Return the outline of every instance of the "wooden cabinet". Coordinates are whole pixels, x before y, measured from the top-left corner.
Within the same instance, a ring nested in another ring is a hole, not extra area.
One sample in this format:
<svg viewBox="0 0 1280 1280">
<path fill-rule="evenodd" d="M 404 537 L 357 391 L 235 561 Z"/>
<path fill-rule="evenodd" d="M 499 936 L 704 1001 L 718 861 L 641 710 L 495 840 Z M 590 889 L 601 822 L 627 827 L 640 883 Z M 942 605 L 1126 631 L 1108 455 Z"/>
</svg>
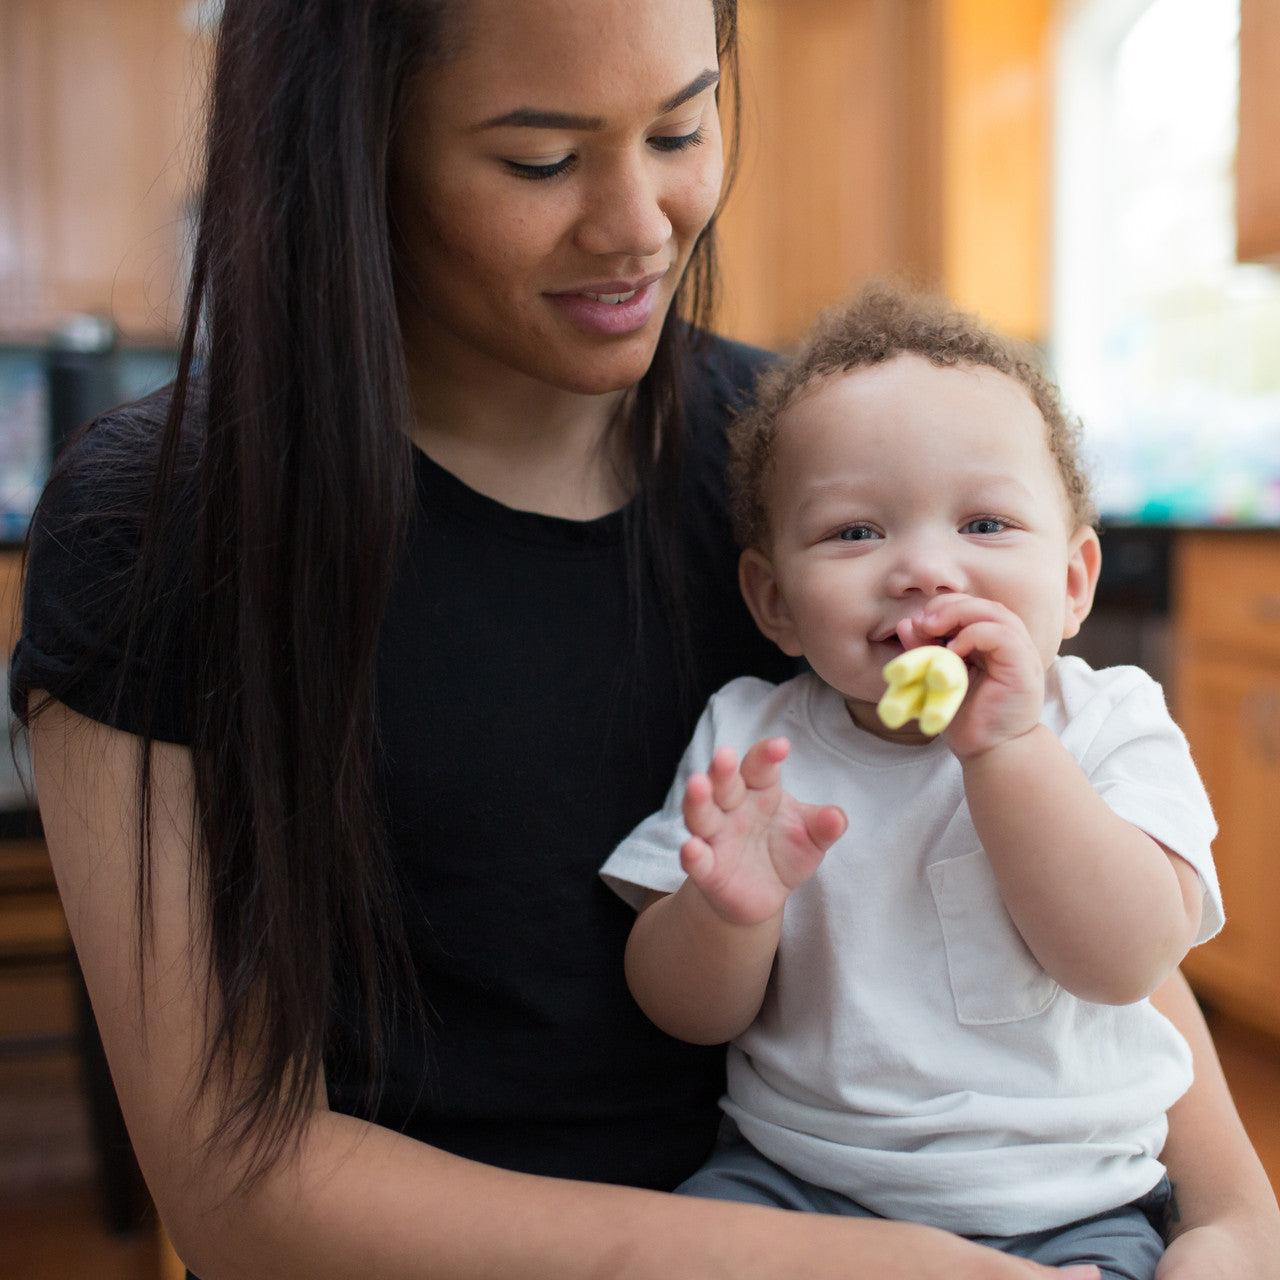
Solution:
<svg viewBox="0 0 1280 1280">
<path fill-rule="evenodd" d="M 743 102 L 741 166 L 721 220 L 723 295 L 719 327 L 725 333 L 769 347 L 782 348 L 801 336 L 820 308 L 849 296 L 867 277 L 897 273 L 939 281 L 941 242 L 939 170 L 941 31 L 937 0 L 742 0 L 739 10 Z"/>
<path fill-rule="evenodd" d="M 1021 0 L 1017 6 L 991 6 L 988 0 L 739 0 L 745 109 L 742 169 L 723 218 L 725 296 L 720 327 L 727 333 L 768 346 L 785 347 L 806 330 L 818 308 L 846 297 L 871 276 L 900 276 L 939 286 L 1004 328 L 1034 340 L 1045 337 L 1046 54 L 1051 0 Z M 178 316 L 208 47 L 192 26 L 192 0 L 0 0 L 0 336 L 37 335 L 70 310 L 108 313 L 132 337 L 167 337 Z"/>
<path fill-rule="evenodd" d="M 1206 532 L 1178 535 L 1174 574 L 1175 708 L 1209 792 L 1221 830 L 1214 847 L 1228 922 L 1219 937 L 1189 954 L 1183 968 L 1196 990 L 1228 1013 L 1280 1035 L 1280 533 Z"/>
<path fill-rule="evenodd" d="M 941 289 L 1007 331 L 1035 340 L 1045 338 L 1048 162 L 1047 73 L 1052 6 L 1049 0 L 994 6 L 987 0 L 741 0 L 739 10 L 744 108 L 741 170 L 721 219 L 725 294 L 719 328 L 733 336 L 774 348 L 788 347 L 805 331 L 820 308 L 847 298 L 869 278 L 899 277 Z"/>
<path fill-rule="evenodd" d="M 183 0 L 0 0 L 0 334 L 37 335 L 67 312 L 86 311 L 110 315 L 127 335 L 149 337 L 166 336 L 180 313 L 188 207 L 192 191 L 191 164 L 203 94 L 201 42 L 191 23 L 192 8 Z"/>
<path fill-rule="evenodd" d="M 1275 0 L 1241 0 L 1239 133 L 1236 166 L 1237 204 L 1237 255 L 1240 260 L 1280 261 L 1280 118 L 1280 7 Z"/>
</svg>

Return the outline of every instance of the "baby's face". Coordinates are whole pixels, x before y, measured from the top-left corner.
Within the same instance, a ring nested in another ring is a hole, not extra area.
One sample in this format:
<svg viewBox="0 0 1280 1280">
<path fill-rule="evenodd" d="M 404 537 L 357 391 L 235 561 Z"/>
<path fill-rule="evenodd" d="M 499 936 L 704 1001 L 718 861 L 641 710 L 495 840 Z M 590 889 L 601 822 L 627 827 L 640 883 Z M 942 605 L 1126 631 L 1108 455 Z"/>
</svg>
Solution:
<svg viewBox="0 0 1280 1280">
<path fill-rule="evenodd" d="M 788 410 L 779 425 L 774 467 L 768 490 L 772 535 L 767 557 L 785 624 L 775 639 L 788 653 L 803 653 L 818 674 L 850 700 L 875 702 L 883 691 L 882 666 L 903 650 L 901 635 L 938 593 L 959 592 L 999 602 L 1021 618 L 1046 666 L 1087 611 L 1069 589 L 1068 568 L 1084 530 L 1073 528 L 1062 480 L 1048 448 L 1044 421 L 1023 386 L 987 366 L 938 367 L 915 355 L 900 355 L 880 365 L 821 380 Z"/>
</svg>

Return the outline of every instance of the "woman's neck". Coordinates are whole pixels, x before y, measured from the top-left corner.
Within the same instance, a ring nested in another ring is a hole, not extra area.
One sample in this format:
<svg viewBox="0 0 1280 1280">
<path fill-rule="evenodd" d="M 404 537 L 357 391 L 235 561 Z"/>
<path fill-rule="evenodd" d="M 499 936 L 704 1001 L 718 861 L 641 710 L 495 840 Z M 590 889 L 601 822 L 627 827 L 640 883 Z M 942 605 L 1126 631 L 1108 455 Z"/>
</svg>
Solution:
<svg viewBox="0 0 1280 1280">
<path fill-rule="evenodd" d="M 577 520 L 594 519 L 619 509 L 631 495 L 626 476 L 625 436 L 610 429 L 630 393 L 625 391 L 596 395 L 580 395 L 517 376 L 481 386 L 453 378 L 442 378 L 410 366 L 410 387 L 415 413 L 412 440 L 427 456 L 478 492 L 513 508 Z"/>
</svg>

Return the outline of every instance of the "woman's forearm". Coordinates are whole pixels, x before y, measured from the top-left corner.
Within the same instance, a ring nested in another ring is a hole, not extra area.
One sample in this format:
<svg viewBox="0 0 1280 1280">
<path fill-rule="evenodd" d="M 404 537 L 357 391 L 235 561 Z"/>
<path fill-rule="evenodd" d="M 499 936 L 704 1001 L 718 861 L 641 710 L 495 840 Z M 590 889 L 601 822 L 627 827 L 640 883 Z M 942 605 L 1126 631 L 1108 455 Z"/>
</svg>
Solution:
<svg viewBox="0 0 1280 1280">
<path fill-rule="evenodd" d="M 1169 1132 L 1163 1155 L 1175 1193 L 1176 1210 L 1170 1223 L 1170 1236 L 1225 1220 L 1244 1221 L 1274 1250 L 1275 1273 L 1280 1274 L 1280 1214 L 1274 1192 L 1235 1107 L 1204 1019 L 1182 974 L 1175 974 L 1151 999 L 1187 1039 L 1193 1054 L 1195 1073 L 1193 1085 L 1169 1112 Z"/>
<path fill-rule="evenodd" d="M 445 1154 L 405 1137 L 350 1118 L 328 1114 L 317 1117 L 295 1156 L 233 1196 L 162 1215 L 181 1258 L 205 1280 L 347 1280 L 356 1275 L 388 1280 L 652 1280 L 722 1278 L 729 1280 L 1041 1280 L 1062 1274 L 978 1247 L 946 1233 L 911 1224 L 814 1215 L 506 1172 Z"/>
<path fill-rule="evenodd" d="M 564 1278 L 610 1275 L 609 1258 L 640 1246 L 642 1236 L 635 1228 L 648 1196 L 509 1173 L 455 1157 L 383 1128 L 326 1111 L 313 1118 L 297 1149 L 258 1179 L 223 1197 L 207 1194 L 219 1176 L 185 1182 L 190 1194 L 171 1195 L 158 1206 L 180 1258 L 204 1280 L 254 1280 L 268 1274 L 277 1280 L 315 1280 L 363 1275 L 389 1280 L 412 1277 L 457 1278 L 504 1276 Z M 184 1183 L 169 1178 L 170 1191 Z"/>
</svg>

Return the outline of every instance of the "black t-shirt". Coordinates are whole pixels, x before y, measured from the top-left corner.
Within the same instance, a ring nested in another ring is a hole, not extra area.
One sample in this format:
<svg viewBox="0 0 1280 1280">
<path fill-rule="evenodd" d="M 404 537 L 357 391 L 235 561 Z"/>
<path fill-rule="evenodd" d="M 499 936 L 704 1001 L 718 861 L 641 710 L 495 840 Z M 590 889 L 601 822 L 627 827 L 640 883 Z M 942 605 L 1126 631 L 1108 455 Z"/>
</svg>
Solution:
<svg viewBox="0 0 1280 1280">
<path fill-rule="evenodd" d="M 779 680 L 792 673 L 788 660 L 758 634 L 739 596 L 724 490 L 726 408 L 749 386 L 763 354 L 719 340 L 692 362 L 686 407 L 690 425 L 683 499 L 684 560 L 696 670 L 694 697 L 681 699 L 661 602 L 647 582 L 640 646 L 628 606 L 623 512 L 581 523 L 510 509 L 474 491 L 416 452 L 417 509 L 383 625 L 377 667 L 378 767 L 394 863 L 404 892 L 406 927 L 429 1014 L 427 1047 L 406 1028 L 393 1047 L 390 1077 L 374 1120 L 445 1149 L 513 1170 L 670 1188 L 699 1164 L 713 1139 L 723 1078 L 723 1049 L 684 1045 L 653 1029 L 628 995 L 621 960 L 633 913 L 603 885 L 596 872 L 616 842 L 663 800 L 701 705 L 723 682 L 747 672 Z M 66 483 L 45 503 L 33 534 L 23 627 L 10 676 L 13 702 L 61 677 L 86 653 L 101 651 L 100 661 L 62 700 L 79 713 L 136 732 L 129 708 L 143 680 L 157 678 L 166 693 L 162 733 L 181 742 L 186 694 L 181 626 L 173 624 L 171 654 L 156 672 L 130 671 L 123 698 L 115 698 L 116 614 L 137 534 L 138 512 L 86 513 L 76 481 L 137 455 L 138 421 L 114 416 L 97 423 L 75 447 Z M 183 538 L 173 536 L 173 580 L 162 593 L 165 623 L 184 611 Z M 336 1056 L 328 1069 L 332 1106 L 356 1111 L 360 1092 Z M 338 1025 L 361 1025 L 350 1010 Z"/>
</svg>

